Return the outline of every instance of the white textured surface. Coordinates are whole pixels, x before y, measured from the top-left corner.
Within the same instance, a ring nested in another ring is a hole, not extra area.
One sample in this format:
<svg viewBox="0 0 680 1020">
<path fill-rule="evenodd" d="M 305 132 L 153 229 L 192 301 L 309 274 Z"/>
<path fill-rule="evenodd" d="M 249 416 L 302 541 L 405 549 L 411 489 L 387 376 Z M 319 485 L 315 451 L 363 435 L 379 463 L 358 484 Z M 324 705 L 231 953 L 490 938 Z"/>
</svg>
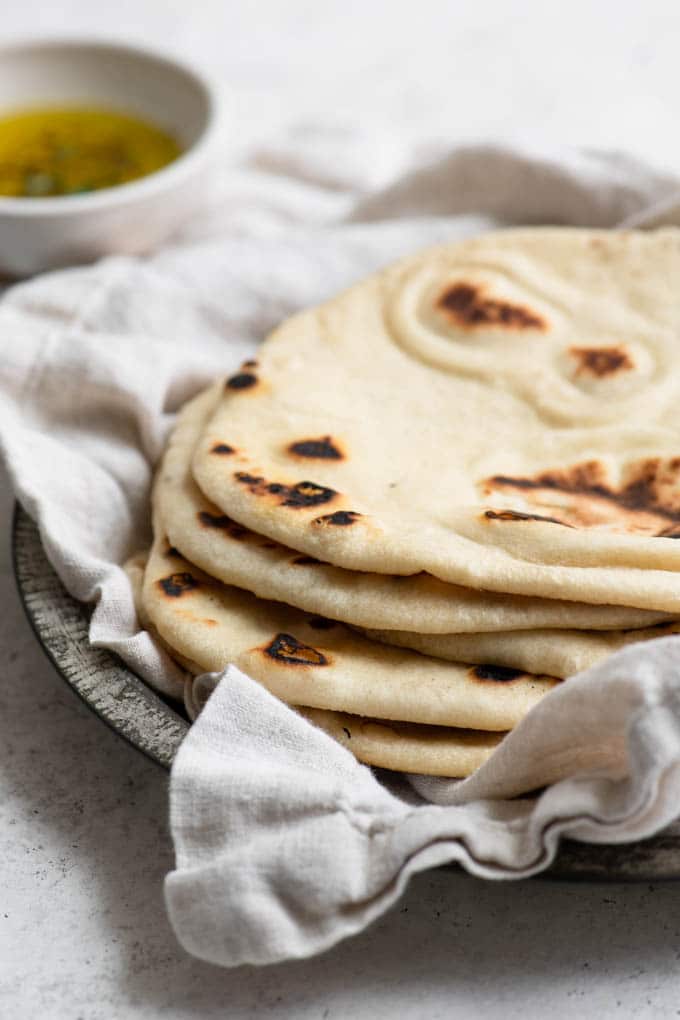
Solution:
<svg viewBox="0 0 680 1020">
<path fill-rule="evenodd" d="M 491 886 L 448 871 L 417 877 L 400 906 L 365 934 L 312 962 L 227 973 L 196 962 L 177 949 L 164 916 L 160 882 L 172 859 L 166 831 L 166 777 L 92 717 L 63 685 L 38 649 L 18 606 L 5 547 L 0 558 L 0 642 L 5 664 L 0 711 L 0 1015 L 51 1018 L 178 1017 L 412 1018 L 526 1016 L 669 1017 L 678 1011 L 676 968 L 680 953 L 680 885 L 634 886 L 559 885 L 543 882 Z M 155 42 L 202 61 L 231 88 L 235 140 L 244 141 L 326 109 L 330 118 L 361 118 L 369 129 L 381 120 L 456 140 L 516 136 L 627 148 L 663 166 L 680 167 L 677 121 L 679 8 L 673 2 L 515 3 L 388 2 L 261 2 L 121 0 L 112 8 L 77 0 L 48 5 L 26 0 L 3 10 L 2 39 L 36 30 L 106 34 Z M 0 483 L 0 517 L 7 532 L 9 497 Z"/>
</svg>

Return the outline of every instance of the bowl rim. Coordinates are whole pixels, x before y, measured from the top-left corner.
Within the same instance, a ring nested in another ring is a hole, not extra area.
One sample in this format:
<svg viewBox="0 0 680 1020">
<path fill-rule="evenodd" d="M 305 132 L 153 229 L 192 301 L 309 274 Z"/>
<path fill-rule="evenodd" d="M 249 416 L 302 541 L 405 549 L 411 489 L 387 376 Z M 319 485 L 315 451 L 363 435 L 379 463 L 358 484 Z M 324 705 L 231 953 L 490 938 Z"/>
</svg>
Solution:
<svg viewBox="0 0 680 1020">
<path fill-rule="evenodd" d="M 163 65 L 168 69 L 185 77 L 197 86 L 205 101 L 206 115 L 202 131 L 189 147 L 167 165 L 136 180 L 84 194 L 43 197 L 45 198 L 0 196 L 0 218 L 56 218 L 82 213 L 101 211 L 142 200 L 186 179 L 204 159 L 215 140 L 222 107 L 218 90 L 210 77 L 185 60 L 150 46 L 105 37 L 37 36 L 16 39 L 0 44 L 0 61 L 4 55 L 28 50 L 88 50 L 133 55 L 147 61 Z"/>
</svg>

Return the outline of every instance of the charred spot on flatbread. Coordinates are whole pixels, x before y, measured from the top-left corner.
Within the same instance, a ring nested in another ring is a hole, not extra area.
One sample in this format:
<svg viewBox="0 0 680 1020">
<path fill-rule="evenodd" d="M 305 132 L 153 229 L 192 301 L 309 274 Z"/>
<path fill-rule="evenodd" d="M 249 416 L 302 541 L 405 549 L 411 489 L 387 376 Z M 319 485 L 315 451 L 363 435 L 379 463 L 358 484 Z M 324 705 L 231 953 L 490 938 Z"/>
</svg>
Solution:
<svg viewBox="0 0 680 1020">
<path fill-rule="evenodd" d="M 478 284 L 460 281 L 445 289 L 438 297 L 436 307 L 458 326 L 467 329 L 490 327 L 512 330 L 547 329 L 547 324 L 543 317 L 526 306 L 517 304 L 504 299 L 499 299 L 487 296 L 483 287 Z"/>
<path fill-rule="evenodd" d="M 344 455 L 330 435 L 322 437 L 298 440 L 290 444 L 287 448 L 288 454 L 296 457 L 313 459 L 342 460 Z"/>
<path fill-rule="evenodd" d="M 264 650 L 264 654 L 278 662 L 298 666 L 323 666 L 328 665 L 328 658 L 318 650 L 301 642 L 291 634 L 278 632 Z"/>
<path fill-rule="evenodd" d="M 157 583 L 165 595 L 175 598 L 179 598 L 188 592 L 194 590 L 199 587 L 199 581 L 188 572 L 176 572 L 164 578 L 160 579 Z"/>
<path fill-rule="evenodd" d="M 293 507 L 304 507 L 321 505 L 330 501 L 338 494 L 333 490 L 310 481 L 302 481 L 292 486 L 287 487 L 287 493 L 282 505 Z"/>
<path fill-rule="evenodd" d="M 508 667 L 499 666 L 488 664 L 476 665 L 470 672 L 474 679 L 483 681 L 504 682 L 511 682 L 527 675 L 523 671 Z"/>
<path fill-rule="evenodd" d="M 258 362 L 254 359 L 250 359 L 243 362 L 242 366 L 244 369 L 247 368 L 253 369 L 258 367 Z"/>
<path fill-rule="evenodd" d="M 348 510 L 338 510 L 331 514 L 326 515 L 313 519 L 313 524 L 322 526 L 326 525 L 335 526 L 351 526 L 356 520 L 362 516 L 359 512 Z"/>
<path fill-rule="evenodd" d="M 249 530 L 236 522 L 228 516 L 223 514 L 214 514 L 207 511 L 198 511 L 197 516 L 198 520 L 202 527 L 224 531 L 231 537 L 238 540 L 250 534 Z"/>
<path fill-rule="evenodd" d="M 533 520 L 547 522 L 570 527 L 571 526 L 555 517 L 509 510 L 503 510 L 499 511 L 493 510 L 486 510 L 483 515 L 486 519 L 505 521 L 526 521 Z"/>
<path fill-rule="evenodd" d="M 263 477 L 250 474 L 250 473 L 240 471 L 234 474 L 235 479 L 241 483 L 248 486 L 258 486 L 265 485 L 265 481 Z"/>
<path fill-rule="evenodd" d="M 680 536 L 680 456 L 667 459 L 653 457 L 632 461 L 624 468 L 619 485 L 611 483 L 605 463 L 596 459 L 564 468 L 542 472 L 530 477 L 520 476 L 494 475 L 481 483 L 485 495 L 514 493 L 526 503 L 554 514 L 561 523 L 576 528 L 597 528 L 619 533 L 631 533 L 674 538 Z"/>
<path fill-rule="evenodd" d="M 225 443 L 215 443 L 211 448 L 211 453 L 222 456 L 227 456 L 235 453 L 235 449 L 231 446 Z"/>
<path fill-rule="evenodd" d="M 225 385 L 228 389 L 237 391 L 252 388 L 258 383 L 258 377 L 251 372 L 240 372 L 228 378 Z"/>
<path fill-rule="evenodd" d="M 596 348 L 571 346 L 567 351 L 576 363 L 575 376 L 587 375 L 598 378 L 603 378 L 622 372 L 631 370 L 636 366 L 630 354 L 623 345 Z"/>
<path fill-rule="evenodd" d="M 329 488 L 308 480 L 304 480 L 292 485 L 275 482 L 269 482 L 261 476 L 257 476 L 244 472 L 235 472 L 234 478 L 256 496 L 276 496 L 277 505 L 294 508 L 302 508 L 318 506 L 332 501 L 338 494 L 335 490 Z"/>
</svg>

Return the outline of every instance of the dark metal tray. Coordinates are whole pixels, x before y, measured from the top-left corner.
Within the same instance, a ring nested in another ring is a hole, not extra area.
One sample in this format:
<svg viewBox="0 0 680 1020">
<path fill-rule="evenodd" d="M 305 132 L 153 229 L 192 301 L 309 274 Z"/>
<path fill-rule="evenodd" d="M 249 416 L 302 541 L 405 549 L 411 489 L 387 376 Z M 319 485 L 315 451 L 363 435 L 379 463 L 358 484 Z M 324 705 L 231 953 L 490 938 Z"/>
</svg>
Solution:
<svg viewBox="0 0 680 1020">
<path fill-rule="evenodd" d="M 176 752 L 190 724 L 180 711 L 154 692 L 112 653 L 91 647 L 88 640 L 89 610 L 68 594 L 48 561 L 36 525 L 18 505 L 14 513 L 12 538 L 14 571 L 25 611 L 38 640 L 60 675 L 98 716 L 131 744 L 163 767 L 169 768 Z M 606 846 L 563 841 L 557 860 L 545 877 L 615 881 L 649 881 L 680 878 L 680 822 L 654 837 L 637 843 Z"/>
<path fill-rule="evenodd" d="M 12 542 L 14 572 L 25 611 L 38 640 L 60 675 L 97 715 L 136 748 L 165 768 L 169 768 L 176 752 L 189 727 L 188 720 L 126 667 L 118 657 L 104 649 L 93 648 L 88 641 L 90 610 L 68 594 L 46 557 L 37 527 L 28 515 L 17 505 L 14 512 Z"/>
</svg>

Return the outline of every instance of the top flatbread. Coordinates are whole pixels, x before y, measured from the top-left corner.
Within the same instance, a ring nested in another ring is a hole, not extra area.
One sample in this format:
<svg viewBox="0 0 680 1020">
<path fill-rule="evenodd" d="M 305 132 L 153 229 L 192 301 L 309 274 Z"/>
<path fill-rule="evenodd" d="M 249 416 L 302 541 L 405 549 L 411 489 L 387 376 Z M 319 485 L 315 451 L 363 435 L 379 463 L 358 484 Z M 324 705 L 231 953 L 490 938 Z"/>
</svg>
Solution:
<svg viewBox="0 0 680 1020">
<path fill-rule="evenodd" d="M 579 603 L 484 592 L 445 583 L 425 573 L 410 577 L 348 571 L 299 554 L 236 523 L 204 498 L 190 474 L 191 456 L 207 420 L 221 396 L 221 383 L 200 394 L 183 408 L 168 443 L 155 487 L 156 506 L 170 541 L 188 560 L 227 584 L 247 589 L 261 598 L 282 601 L 299 608 L 364 627 L 432 633 L 462 633 L 543 628 L 573 628 L 606 629 L 648 626 L 666 619 L 665 614 L 614 606 L 595 606 Z"/>
<path fill-rule="evenodd" d="M 255 531 L 322 560 L 356 570 L 409 574 L 423 570 L 452 583 L 499 591 L 678 612 L 680 604 L 680 500 L 680 375 L 674 370 L 680 325 L 680 234 L 675 229 L 646 234 L 547 229 L 502 233 L 426 251 L 377 274 L 326 304 L 288 320 L 265 342 L 257 362 L 231 377 L 193 458 L 193 472 L 204 494 L 225 513 Z"/>
</svg>

